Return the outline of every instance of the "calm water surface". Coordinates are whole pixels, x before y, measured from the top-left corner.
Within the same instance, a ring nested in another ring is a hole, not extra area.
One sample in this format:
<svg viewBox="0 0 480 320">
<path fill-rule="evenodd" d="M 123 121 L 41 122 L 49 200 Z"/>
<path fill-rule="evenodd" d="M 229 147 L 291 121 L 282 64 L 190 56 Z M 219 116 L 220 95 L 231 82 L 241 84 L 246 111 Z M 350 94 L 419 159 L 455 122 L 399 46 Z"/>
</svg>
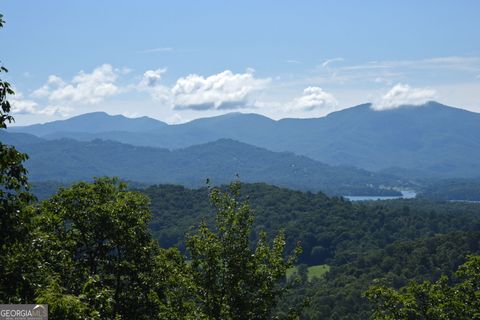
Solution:
<svg viewBox="0 0 480 320">
<path fill-rule="evenodd" d="M 403 199 L 411 199 L 416 197 L 416 192 L 412 190 L 403 190 L 401 191 L 402 195 L 400 196 L 345 196 L 343 197 L 351 201 L 375 201 L 382 200 Z"/>
</svg>

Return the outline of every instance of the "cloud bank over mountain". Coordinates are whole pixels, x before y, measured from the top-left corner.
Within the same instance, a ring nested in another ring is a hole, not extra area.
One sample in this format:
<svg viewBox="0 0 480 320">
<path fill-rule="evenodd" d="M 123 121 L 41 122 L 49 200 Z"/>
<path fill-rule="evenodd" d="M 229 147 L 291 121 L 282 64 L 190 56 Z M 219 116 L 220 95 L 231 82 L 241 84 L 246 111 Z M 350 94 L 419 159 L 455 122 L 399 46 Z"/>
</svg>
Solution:
<svg viewBox="0 0 480 320">
<path fill-rule="evenodd" d="M 397 108 L 403 106 L 407 105 L 412 106 L 417 106 L 424 105 L 426 102 L 434 100 L 436 97 L 436 91 L 431 89 L 425 88 L 414 88 L 408 85 L 399 83 L 392 88 L 386 93 L 376 102 L 372 104 L 372 109 L 378 111 L 389 110 Z"/>
<path fill-rule="evenodd" d="M 325 91 L 319 87 L 308 87 L 303 90 L 303 95 L 293 100 L 290 107 L 295 110 L 310 111 L 317 109 L 333 109 L 338 106 L 338 102 L 332 94 Z"/>
</svg>

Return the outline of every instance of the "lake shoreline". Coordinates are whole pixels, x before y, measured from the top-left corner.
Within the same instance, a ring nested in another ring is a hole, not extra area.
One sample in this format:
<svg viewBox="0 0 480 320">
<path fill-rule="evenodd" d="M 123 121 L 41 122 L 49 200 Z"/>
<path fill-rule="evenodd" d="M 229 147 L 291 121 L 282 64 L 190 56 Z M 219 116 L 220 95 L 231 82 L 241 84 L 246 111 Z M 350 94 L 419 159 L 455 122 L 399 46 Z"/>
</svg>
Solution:
<svg viewBox="0 0 480 320">
<path fill-rule="evenodd" d="M 416 198 L 417 194 L 414 190 L 400 190 L 400 191 L 402 195 L 400 196 L 351 196 L 347 195 L 342 197 L 346 199 L 353 202 L 362 201 L 381 201 L 386 200 L 407 199 L 412 199 Z"/>
</svg>

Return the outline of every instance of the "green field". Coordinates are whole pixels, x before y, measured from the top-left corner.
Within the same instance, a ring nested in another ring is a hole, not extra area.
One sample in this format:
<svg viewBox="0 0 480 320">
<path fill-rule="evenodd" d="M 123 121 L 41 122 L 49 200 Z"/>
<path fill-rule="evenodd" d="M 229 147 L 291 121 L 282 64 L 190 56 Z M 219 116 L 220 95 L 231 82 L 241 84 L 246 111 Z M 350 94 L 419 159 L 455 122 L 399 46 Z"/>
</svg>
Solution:
<svg viewBox="0 0 480 320">
<path fill-rule="evenodd" d="M 320 278 L 324 276 L 330 269 L 330 265 L 316 265 L 312 266 L 308 266 L 308 281 L 312 281 L 313 278 Z M 286 273 L 286 277 L 289 278 L 296 272 L 298 272 L 298 268 L 297 266 L 295 267 L 289 268 Z"/>
</svg>

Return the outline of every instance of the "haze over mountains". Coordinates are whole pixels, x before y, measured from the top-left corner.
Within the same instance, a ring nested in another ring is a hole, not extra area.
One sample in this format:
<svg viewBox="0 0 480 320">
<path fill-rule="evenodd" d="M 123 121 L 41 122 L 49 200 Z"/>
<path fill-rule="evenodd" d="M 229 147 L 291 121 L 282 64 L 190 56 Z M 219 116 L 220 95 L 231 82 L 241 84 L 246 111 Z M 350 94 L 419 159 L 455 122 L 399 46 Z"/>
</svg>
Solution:
<svg viewBox="0 0 480 320">
<path fill-rule="evenodd" d="M 364 170 L 347 167 L 336 167 L 320 163 L 306 157 L 284 152 L 279 153 L 227 139 L 222 139 L 208 143 L 171 151 L 167 149 L 134 146 L 112 141 L 95 140 L 91 142 L 83 142 L 64 138 L 50 141 L 27 134 L 10 134 L 2 132 L 0 136 L 5 143 L 15 144 L 20 151 L 28 153 L 30 158 L 26 164 L 32 181 L 52 181 L 67 182 L 90 179 L 95 176 L 117 176 L 127 180 L 150 184 L 166 183 L 179 184 L 191 187 L 203 186 L 207 178 L 216 184 L 229 183 L 238 173 L 243 182 L 264 182 L 301 190 L 322 191 L 332 194 L 376 194 L 380 193 L 393 194 L 376 188 L 381 185 L 398 185 L 398 179 L 380 174 L 373 174 Z"/>
<path fill-rule="evenodd" d="M 95 139 L 111 140 L 133 145 L 165 148 L 170 149 L 179 149 L 223 139 L 230 139 L 274 151 L 286 151 L 306 156 L 327 164 L 357 167 L 371 171 L 381 171 L 403 176 L 438 177 L 480 177 L 480 114 L 446 106 L 433 101 L 421 106 L 403 106 L 392 110 L 374 111 L 369 103 L 332 113 L 323 118 L 305 119 L 284 119 L 277 121 L 255 114 L 232 113 L 216 117 L 200 119 L 183 124 L 171 125 L 146 117 L 131 119 L 120 116 L 110 116 L 105 113 L 90 113 L 62 121 L 23 127 L 12 127 L 8 131 L 28 133 L 49 140 L 69 138 L 81 141 L 91 141 Z"/>
</svg>

